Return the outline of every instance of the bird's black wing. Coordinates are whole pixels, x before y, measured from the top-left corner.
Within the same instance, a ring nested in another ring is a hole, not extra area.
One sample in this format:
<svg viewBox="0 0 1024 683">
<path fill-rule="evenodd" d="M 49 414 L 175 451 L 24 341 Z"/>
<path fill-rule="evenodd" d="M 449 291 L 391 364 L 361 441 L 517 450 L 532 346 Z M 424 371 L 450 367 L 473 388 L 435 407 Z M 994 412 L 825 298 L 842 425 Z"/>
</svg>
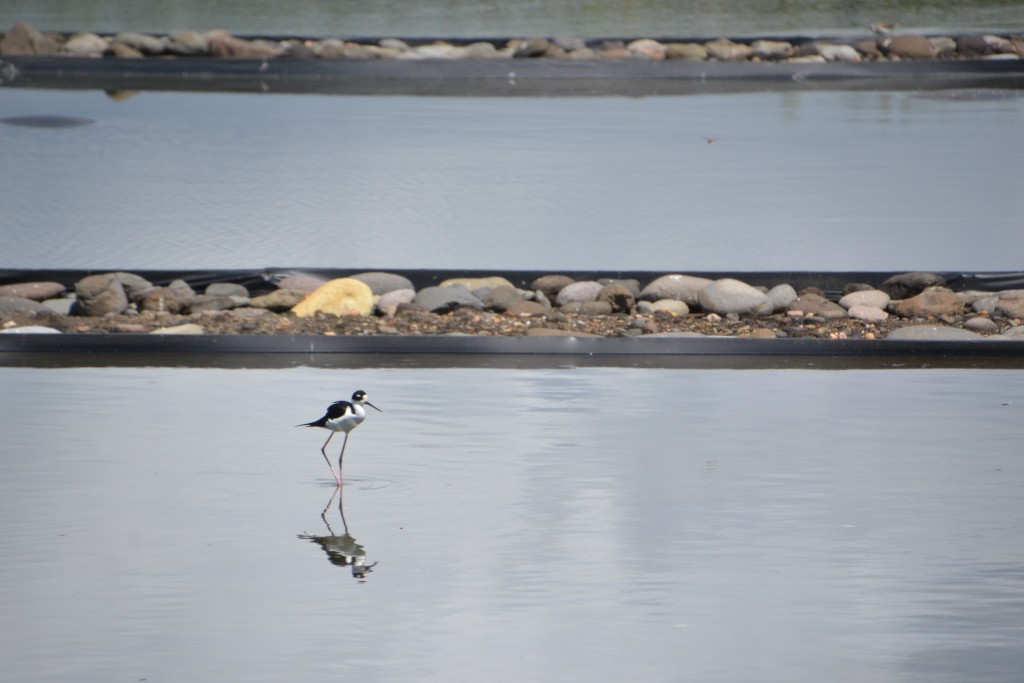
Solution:
<svg viewBox="0 0 1024 683">
<path fill-rule="evenodd" d="M 324 420 L 332 419 L 336 419 L 340 417 L 350 410 L 351 404 L 347 401 L 338 401 L 333 403 L 328 408 Z"/>
</svg>

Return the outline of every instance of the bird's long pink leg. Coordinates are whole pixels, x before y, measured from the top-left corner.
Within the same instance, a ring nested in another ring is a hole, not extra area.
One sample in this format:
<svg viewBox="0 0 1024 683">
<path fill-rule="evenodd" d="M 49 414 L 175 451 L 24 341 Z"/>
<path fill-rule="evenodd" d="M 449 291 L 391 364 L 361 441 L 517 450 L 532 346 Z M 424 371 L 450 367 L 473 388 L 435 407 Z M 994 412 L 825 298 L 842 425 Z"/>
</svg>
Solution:
<svg viewBox="0 0 1024 683">
<path fill-rule="evenodd" d="M 347 440 L 349 435 L 346 431 L 341 452 L 339 456 L 339 466 L 338 470 L 339 474 L 343 474 L 343 468 L 342 464 L 345 448 L 347 444 Z M 341 480 L 339 476 L 338 483 L 341 487 Z"/>
<path fill-rule="evenodd" d="M 341 480 L 337 472 L 335 472 L 328 455 L 327 455 L 325 450 L 327 445 L 333 436 L 335 432 L 332 431 L 323 445 L 321 451 L 333 475 L 336 480 L 339 487 L 341 486 Z M 346 436 L 347 439 L 347 433 Z"/>
</svg>

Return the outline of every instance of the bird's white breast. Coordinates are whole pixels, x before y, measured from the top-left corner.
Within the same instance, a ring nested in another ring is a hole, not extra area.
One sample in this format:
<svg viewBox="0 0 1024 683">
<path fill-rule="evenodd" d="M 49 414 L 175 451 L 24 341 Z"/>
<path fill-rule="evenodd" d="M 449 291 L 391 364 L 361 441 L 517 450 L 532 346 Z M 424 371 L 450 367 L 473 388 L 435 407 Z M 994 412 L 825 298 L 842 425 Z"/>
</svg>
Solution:
<svg viewBox="0 0 1024 683">
<path fill-rule="evenodd" d="M 366 414 L 365 409 L 360 405 L 356 404 L 350 406 L 348 410 L 341 416 L 327 421 L 326 425 L 330 430 L 349 432 L 365 420 Z"/>
</svg>

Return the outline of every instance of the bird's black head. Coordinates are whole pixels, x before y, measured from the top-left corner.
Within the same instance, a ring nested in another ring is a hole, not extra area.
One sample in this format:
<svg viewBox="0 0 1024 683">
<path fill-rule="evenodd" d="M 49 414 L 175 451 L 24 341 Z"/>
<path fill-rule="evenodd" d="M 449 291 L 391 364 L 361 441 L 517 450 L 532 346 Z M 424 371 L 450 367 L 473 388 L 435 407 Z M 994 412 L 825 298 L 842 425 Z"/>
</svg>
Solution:
<svg viewBox="0 0 1024 683">
<path fill-rule="evenodd" d="M 354 404 L 365 405 L 373 408 L 379 412 L 383 412 L 378 408 L 368 401 L 368 397 L 366 392 L 362 390 L 357 390 L 352 396 L 352 401 Z"/>
</svg>

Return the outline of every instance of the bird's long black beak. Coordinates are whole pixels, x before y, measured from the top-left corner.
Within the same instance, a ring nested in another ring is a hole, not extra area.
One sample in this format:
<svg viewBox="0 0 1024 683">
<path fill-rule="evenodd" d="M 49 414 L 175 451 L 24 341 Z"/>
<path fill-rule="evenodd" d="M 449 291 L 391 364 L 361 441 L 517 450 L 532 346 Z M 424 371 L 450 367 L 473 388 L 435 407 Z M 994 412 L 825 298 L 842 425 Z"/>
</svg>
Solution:
<svg viewBox="0 0 1024 683">
<path fill-rule="evenodd" d="M 367 401 L 367 402 L 364 404 L 373 408 L 379 412 L 384 412 L 371 403 Z"/>
</svg>

